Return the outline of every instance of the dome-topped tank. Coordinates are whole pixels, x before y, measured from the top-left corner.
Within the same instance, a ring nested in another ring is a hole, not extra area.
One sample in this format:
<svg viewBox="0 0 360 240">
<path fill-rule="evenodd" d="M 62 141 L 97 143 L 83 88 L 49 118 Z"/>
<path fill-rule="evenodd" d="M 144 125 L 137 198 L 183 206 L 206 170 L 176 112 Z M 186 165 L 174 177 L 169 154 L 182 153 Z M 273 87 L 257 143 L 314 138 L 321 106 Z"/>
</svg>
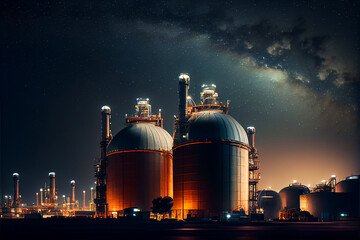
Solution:
<svg viewBox="0 0 360 240">
<path fill-rule="evenodd" d="M 267 220 L 271 220 L 279 217 L 279 211 L 281 208 L 281 202 L 280 197 L 278 193 L 272 190 L 262 190 L 258 192 L 258 207 L 264 210 L 264 219 Z"/>
<path fill-rule="evenodd" d="M 139 150 L 145 150 L 166 151 L 170 152 L 172 148 L 172 138 L 168 132 L 162 128 L 151 124 L 146 123 L 134 124 L 127 127 L 122 130 L 117 134 L 115 136 L 108 146 L 107 154 L 118 151 Z"/>
<path fill-rule="evenodd" d="M 282 209 L 292 209 L 292 208 L 296 209 L 300 209 L 300 195 L 306 194 L 310 192 L 309 188 L 303 185 L 299 184 L 292 184 L 287 187 L 283 188 L 279 193 L 281 200 Z"/>
<path fill-rule="evenodd" d="M 203 91 L 200 95 L 202 100 L 200 105 L 186 105 L 189 82 L 189 76 L 182 74 L 179 78 L 179 114 L 175 121 L 174 146 L 173 150 L 174 158 L 174 197 L 173 216 L 179 219 L 185 219 L 195 217 L 205 217 L 221 219 L 226 218 L 226 213 L 243 210 L 248 215 L 249 203 L 249 152 L 251 148 L 248 143 L 248 138 L 244 129 L 235 119 L 228 114 L 228 105 L 223 105 L 215 91 L 216 85 L 203 85 Z"/>
<path fill-rule="evenodd" d="M 156 198 L 168 196 L 173 197 L 172 148 L 172 138 L 168 132 L 156 124 L 162 122 L 161 115 L 150 115 L 148 99 L 139 99 L 136 107 L 146 113 L 137 113 L 135 117 L 125 119 L 129 125 L 114 136 L 107 149 L 106 174 L 106 194 L 109 212 L 119 212 L 126 208 L 136 207 L 146 212 L 151 212 L 152 200 Z"/>
<path fill-rule="evenodd" d="M 237 141 L 243 143 L 248 144 L 248 138 L 245 130 L 234 118 L 229 115 L 216 111 L 206 111 L 199 113 L 195 114 L 188 120 L 189 128 L 188 133 L 190 141 L 199 140 L 224 140 Z"/>
</svg>

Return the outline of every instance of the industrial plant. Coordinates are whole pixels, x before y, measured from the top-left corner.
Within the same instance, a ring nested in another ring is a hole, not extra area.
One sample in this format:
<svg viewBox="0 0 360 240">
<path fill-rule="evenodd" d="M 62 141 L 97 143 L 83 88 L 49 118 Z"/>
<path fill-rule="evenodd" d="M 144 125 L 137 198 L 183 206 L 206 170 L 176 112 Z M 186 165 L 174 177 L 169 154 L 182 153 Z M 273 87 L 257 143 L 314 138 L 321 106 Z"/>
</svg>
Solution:
<svg viewBox="0 0 360 240">
<path fill-rule="evenodd" d="M 83 191 L 82 202 L 82 206 L 80 206 L 79 201 L 75 197 L 75 180 L 71 180 L 69 186 L 69 194 L 65 195 L 65 194 L 59 199 L 55 183 L 55 172 L 49 172 L 49 182 L 44 184 L 44 187 L 39 188 L 39 192 L 35 192 L 36 201 L 32 206 L 21 202 L 20 187 L 20 176 L 17 172 L 13 174 L 13 179 L 14 191 L 13 196 L 9 195 L 5 195 L 3 205 L 1 209 L 1 218 L 40 218 L 63 217 L 90 216 L 94 216 L 95 207 L 94 200 L 95 195 L 93 186 L 89 189 L 90 197 L 86 198 L 86 190 Z"/>
<path fill-rule="evenodd" d="M 222 102 L 214 84 L 203 84 L 199 103 L 189 95 L 190 79 L 189 74 L 181 73 L 178 80 L 178 112 L 174 117 L 174 131 L 172 135 L 163 128 L 164 122 L 161 109 L 153 113 L 149 98 L 137 98 L 134 113 L 125 117 L 125 127 L 113 136 L 110 129 L 111 109 L 108 105 L 101 108 L 101 129 L 100 156 L 95 165 L 95 187 L 83 192 L 83 196 L 75 196 L 75 180 L 69 179 L 68 194 L 59 195 L 55 183 L 55 172 L 50 172 L 48 182 L 35 193 L 36 203 L 31 206 L 21 202 L 20 174 L 13 173 L 14 195 L 5 195 L 1 212 L 1 218 L 70 217 L 158 219 L 159 212 L 164 218 L 189 221 L 195 220 L 202 221 L 212 220 L 223 221 L 332 221 L 360 218 L 360 192 L 359 175 L 350 176 L 338 183 L 335 175 L 312 188 L 295 181 L 278 192 L 268 189 L 261 190 L 257 187 L 260 180 L 260 164 L 259 153 L 255 145 L 255 127 L 250 126 L 245 129 L 238 121 L 229 114 L 230 101 Z M 167 204 L 161 211 L 161 204 Z"/>
</svg>

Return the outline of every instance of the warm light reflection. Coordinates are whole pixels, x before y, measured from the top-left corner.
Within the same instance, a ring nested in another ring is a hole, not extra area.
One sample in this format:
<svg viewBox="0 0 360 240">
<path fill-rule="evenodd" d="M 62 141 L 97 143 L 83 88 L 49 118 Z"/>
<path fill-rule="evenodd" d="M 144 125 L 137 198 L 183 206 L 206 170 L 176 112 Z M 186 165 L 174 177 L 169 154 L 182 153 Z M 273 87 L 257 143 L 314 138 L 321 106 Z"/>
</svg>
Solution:
<svg viewBox="0 0 360 240">
<path fill-rule="evenodd" d="M 152 204 L 152 200 L 158 197 L 163 197 L 168 196 L 173 197 L 173 191 L 172 154 L 167 152 L 148 150 L 133 150 L 129 151 L 120 151 L 111 153 L 107 155 L 108 159 L 107 164 L 107 190 L 106 194 L 107 198 L 108 208 L 110 212 L 120 211 L 126 208 L 136 207 L 144 211 L 151 211 Z"/>
</svg>

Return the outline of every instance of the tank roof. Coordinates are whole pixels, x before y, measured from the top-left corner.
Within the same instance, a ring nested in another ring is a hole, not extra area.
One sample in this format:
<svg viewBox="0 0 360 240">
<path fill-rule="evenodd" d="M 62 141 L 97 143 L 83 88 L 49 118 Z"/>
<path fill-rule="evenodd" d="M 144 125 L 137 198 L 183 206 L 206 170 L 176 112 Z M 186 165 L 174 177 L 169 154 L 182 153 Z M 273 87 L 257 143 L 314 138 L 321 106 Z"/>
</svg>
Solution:
<svg viewBox="0 0 360 240">
<path fill-rule="evenodd" d="M 281 189 L 279 193 L 283 192 L 292 191 L 298 191 L 300 195 L 301 194 L 306 194 L 310 192 L 309 188 L 307 186 L 299 184 L 292 184 L 288 186 L 282 189 Z"/>
<path fill-rule="evenodd" d="M 189 119 L 189 140 L 212 140 L 210 139 L 238 141 L 245 144 L 249 144 L 248 139 L 246 132 L 242 126 L 231 116 L 218 111 L 203 111 L 195 114 Z"/>
<path fill-rule="evenodd" d="M 148 123 L 141 123 L 137 124 L 132 124 L 118 132 L 110 143 L 107 150 L 107 154 L 118 151 L 141 150 L 146 150 L 165 151 L 170 152 L 172 149 L 172 145 L 173 139 L 167 131 L 160 127 L 158 127 Z"/>
<path fill-rule="evenodd" d="M 360 179 L 360 175 L 354 175 L 346 177 L 346 181 L 347 180 Z"/>
</svg>

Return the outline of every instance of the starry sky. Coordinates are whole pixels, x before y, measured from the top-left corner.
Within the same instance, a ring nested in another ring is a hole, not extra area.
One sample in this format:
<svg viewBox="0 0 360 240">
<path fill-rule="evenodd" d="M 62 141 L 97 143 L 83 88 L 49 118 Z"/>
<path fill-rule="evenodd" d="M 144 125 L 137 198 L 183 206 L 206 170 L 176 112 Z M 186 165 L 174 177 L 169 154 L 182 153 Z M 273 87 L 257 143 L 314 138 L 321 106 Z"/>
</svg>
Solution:
<svg viewBox="0 0 360 240">
<path fill-rule="evenodd" d="M 231 100 L 230 113 L 243 127 L 256 126 L 256 146 L 260 154 L 262 180 L 259 188 L 271 188 L 278 191 L 294 180 L 314 186 L 335 173 L 341 180 L 350 174 L 360 174 L 359 151 L 359 21 L 360 4 L 356 1 L 288 1 L 205 1 L 96 1 L 1 1 L 0 42 L 1 48 L 1 195 L 12 194 L 12 172 L 20 173 L 20 189 L 24 202 L 31 203 L 35 202 L 35 194 L 48 180 L 48 173 L 55 170 L 58 195 L 70 194 L 70 180 L 75 179 L 77 186 L 77 196 L 94 185 L 94 164 L 100 153 L 100 108 L 108 104 L 112 109 L 111 129 L 114 135 L 124 127 L 124 114 L 133 114 L 136 97 L 149 97 L 154 111 L 161 107 L 166 129 L 171 135 L 173 131 L 173 115 L 177 113 L 177 78 L 180 73 L 187 72 L 191 75 L 190 94 L 198 104 L 202 83 L 214 83 L 222 101 Z"/>
</svg>

